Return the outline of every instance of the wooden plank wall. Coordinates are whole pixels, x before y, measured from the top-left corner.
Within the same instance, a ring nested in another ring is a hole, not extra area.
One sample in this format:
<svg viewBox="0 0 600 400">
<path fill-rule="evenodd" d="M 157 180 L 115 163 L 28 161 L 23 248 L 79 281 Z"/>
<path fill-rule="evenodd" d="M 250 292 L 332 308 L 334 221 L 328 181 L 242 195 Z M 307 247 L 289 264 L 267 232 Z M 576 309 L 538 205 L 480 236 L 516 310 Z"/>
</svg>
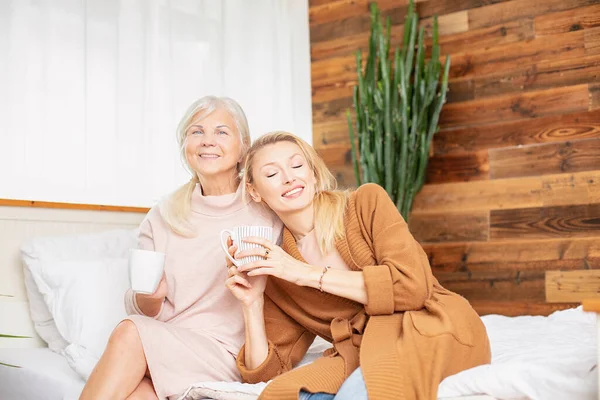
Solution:
<svg viewBox="0 0 600 400">
<path fill-rule="evenodd" d="M 449 97 L 441 118 L 441 131 L 435 136 L 426 185 L 416 199 L 410 222 L 411 229 L 428 253 L 436 275 L 445 286 L 467 297 L 480 313 L 523 314 L 546 314 L 573 304 L 550 304 L 545 301 L 545 271 L 600 268 L 600 0 L 423 0 L 417 3 L 423 26 L 430 30 L 432 14 L 439 15 L 442 53 L 452 56 Z M 343 187 L 354 183 L 344 111 L 352 105 L 351 95 L 356 76 L 353 51 L 359 47 L 366 49 L 369 32 L 368 0 L 310 0 L 310 13 L 314 146 L 334 172 Z M 394 43 L 399 43 L 408 0 L 379 0 L 384 15 L 392 17 Z"/>
</svg>

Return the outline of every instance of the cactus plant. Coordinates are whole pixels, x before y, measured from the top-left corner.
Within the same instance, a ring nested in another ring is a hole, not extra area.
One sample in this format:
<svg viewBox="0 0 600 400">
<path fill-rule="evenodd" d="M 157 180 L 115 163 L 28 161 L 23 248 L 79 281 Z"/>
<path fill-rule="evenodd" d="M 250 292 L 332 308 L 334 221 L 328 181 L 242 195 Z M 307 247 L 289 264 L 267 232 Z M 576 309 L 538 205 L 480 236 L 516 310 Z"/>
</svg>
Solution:
<svg viewBox="0 0 600 400">
<path fill-rule="evenodd" d="M 368 54 L 364 69 L 361 50 L 356 51 L 357 84 L 354 88 L 353 99 L 356 119 L 354 124 L 349 109 L 346 114 L 352 151 L 354 170 L 358 185 L 367 182 L 374 182 L 384 187 L 403 216 L 407 220 L 416 194 L 423 187 L 431 142 L 438 128 L 439 115 L 446 98 L 450 58 L 446 57 L 443 72 L 440 60 L 440 48 L 438 42 L 438 21 L 434 15 L 432 31 L 433 40 L 430 60 L 425 61 L 424 28 L 418 29 L 418 14 L 411 0 L 408 9 L 405 22 L 402 49 L 396 48 L 392 57 L 390 53 L 390 42 L 391 24 L 388 16 L 384 30 L 377 4 L 371 2 L 371 27 Z"/>
</svg>

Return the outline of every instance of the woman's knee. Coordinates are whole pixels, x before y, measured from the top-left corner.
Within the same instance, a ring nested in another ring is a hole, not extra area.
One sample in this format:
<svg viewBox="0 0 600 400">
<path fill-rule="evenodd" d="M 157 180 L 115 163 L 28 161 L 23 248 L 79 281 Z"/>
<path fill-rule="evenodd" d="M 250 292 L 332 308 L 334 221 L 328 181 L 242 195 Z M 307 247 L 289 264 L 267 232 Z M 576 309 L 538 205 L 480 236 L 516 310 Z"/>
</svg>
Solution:
<svg viewBox="0 0 600 400">
<path fill-rule="evenodd" d="M 136 325 L 130 320 L 124 320 L 117 325 L 113 331 L 109 339 L 109 345 L 115 346 L 122 345 L 131 348 L 131 346 L 135 346 L 137 344 L 141 344 L 141 340 Z"/>
</svg>

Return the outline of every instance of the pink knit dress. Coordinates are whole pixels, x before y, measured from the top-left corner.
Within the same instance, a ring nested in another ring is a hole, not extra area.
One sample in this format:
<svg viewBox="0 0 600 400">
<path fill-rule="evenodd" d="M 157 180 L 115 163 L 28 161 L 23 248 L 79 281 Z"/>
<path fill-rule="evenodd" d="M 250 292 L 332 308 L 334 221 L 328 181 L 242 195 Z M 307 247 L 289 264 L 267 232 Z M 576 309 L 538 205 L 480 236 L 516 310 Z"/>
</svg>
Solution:
<svg viewBox="0 0 600 400">
<path fill-rule="evenodd" d="M 241 381 L 240 376 L 236 367 L 235 358 L 244 342 L 244 321 L 240 304 L 224 285 L 227 275 L 225 255 L 220 245 L 219 233 L 224 229 L 229 229 L 239 225 L 261 225 L 274 227 L 274 241 L 280 237 L 282 226 L 278 218 L 247 198 L 243 198 L 241 188 L 235 193 L 221 196 L 204 196 L 198 184 L 193 192 L 191 222 L 197 230 L 197 237 L 185 238 L 173 232 L 165 223 L 160 215 L 158 207 L 152 208 L 140 226 L 139 248 L 166 253 L 165 270 L 168 294 L 159 314 L 153 318 L 144 316 L 136 304 L 134 293 L 130 290 L 125 294 L 125 305 L 131 321 L 135 323 L 141 338 L 151 377 L 159 400 L 177 396 L 193 383 L 204 381 Z"/>
</svg>

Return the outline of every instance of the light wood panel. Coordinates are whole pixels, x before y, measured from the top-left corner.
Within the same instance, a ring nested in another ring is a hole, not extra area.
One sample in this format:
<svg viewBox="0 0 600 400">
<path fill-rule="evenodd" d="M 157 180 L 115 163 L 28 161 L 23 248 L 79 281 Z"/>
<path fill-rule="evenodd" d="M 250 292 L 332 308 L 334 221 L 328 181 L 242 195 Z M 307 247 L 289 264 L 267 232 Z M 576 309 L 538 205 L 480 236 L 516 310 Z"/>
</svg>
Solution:
<svg viewBox="0 0 600 400">
<path fill-rule="evenodd" d="M 542 176 L 479 181 L 459 183 L 425 185 L 415 199 L 412 214 L 442 214 L 460 212 L 464 210 L 476 211 L 491 210 L 506 210 L 522 208 L 570 205 L 582 205 L 600 202 L 600 170 L 570 174 L 542 175 Z"/>
<path fill-rule="evenodd" d="M 582 270 L 580 271 L 547 271 L 545 277 L 545 285 L 546 301 L 552 303 L 579 302 L 587 299 L 596 298 L 600 298 L 600 270 Z"/>
</svg>

